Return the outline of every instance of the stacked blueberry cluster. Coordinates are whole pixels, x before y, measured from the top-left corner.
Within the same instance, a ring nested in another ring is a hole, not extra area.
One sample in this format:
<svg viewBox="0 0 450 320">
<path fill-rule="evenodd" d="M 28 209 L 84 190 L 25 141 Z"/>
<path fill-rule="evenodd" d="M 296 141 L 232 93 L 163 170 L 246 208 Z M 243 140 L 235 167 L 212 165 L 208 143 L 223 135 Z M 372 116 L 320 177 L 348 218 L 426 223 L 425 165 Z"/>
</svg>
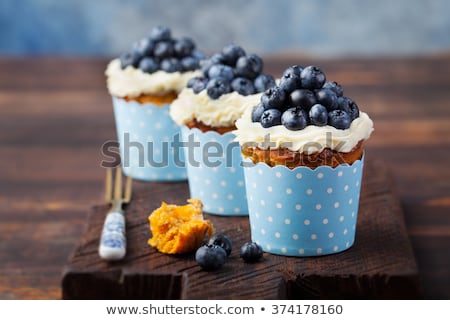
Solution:
<svg viewBox="0 0 450 320">
<path fill-rule="evenodd" d="M 202 61 L 202 69 L 203 77 L 197 77 L 193 78 L 188 82 L 187 87 L 192 89 L 197 94 L 206 88 L 208 96 L 212 99 L 217 99 L 222 95 L 235 91 L 244 96 L 262 92 L 275 85 L 274 79 L 272 76 L 262 73 L 263 67 L 263 61 L 257 54 L 247 54 L 242 47 L 234 44 L 229 44 L 223 48 L 222 52 L 212 55 L 209 59 Z"/>
<path fill-rule="evenodd" d="M 209 239 L 208 243 L 202 246 L 196 251 L 195 258 L 198 264 L 205 270 L 210 271 L 218 269 L 226 262 L 228 256 L 230 256 L 232 249 L 232 241 L 226 236 L 222 234 L 216 234 Z M 240 257 L 246 262 L 257 262 L 263 257 L 263 251 L 260 245 L 254 242 L 247 242 L 240 248 Z"/>
<path fill-rule="evenodd" d="M 261 102 L 253 109 L 252 116 L 252 122 L 260 122 L 263 127 L 266 128 L 278 125 L 283 125 L 290 130 L 300 130 L 309 125 L 322 126 L 329 125 L 339 129 L 345 129 L 349 128 L 352 121 L 359 117 L 359 110 L 357 104 L 351 99 L 343 95 L 343 90 L 341 86 L 335 82 L 326 82 L 326 75 L 321 69 L 315 66 L 308 66 L 304 68 L 296 65 L 292 66 L 285 70 L 280 80 L 279 85 L 268 89 L 261 97 Z"/>
<path fill-rule="evenodd" d="M 195 44 L 192 39 L 186 37 L 178 39 L 172 38 L 171 31 L 168 27 L 158 26 L 152 29 L 149 36 L 143 38 L 134 44 L 132 50 L 121 55 L 120 59 L 122 69 L 131 66 L 138 68 L 147 73 L 153 73 L 159 70 L 162 70 L 170 73 L 179 71 L 182 72 L 195 70 L 200 68 L 200 60 L 204 59 L 204 55 L 199 51 L 195 49 Z"/>
</svg>

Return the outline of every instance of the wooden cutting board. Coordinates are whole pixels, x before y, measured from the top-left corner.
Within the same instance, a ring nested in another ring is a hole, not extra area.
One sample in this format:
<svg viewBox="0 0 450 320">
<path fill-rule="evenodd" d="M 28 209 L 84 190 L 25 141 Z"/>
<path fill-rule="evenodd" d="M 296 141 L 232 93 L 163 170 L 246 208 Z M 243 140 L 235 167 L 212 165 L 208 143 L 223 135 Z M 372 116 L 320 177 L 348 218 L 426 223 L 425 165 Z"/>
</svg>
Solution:
<svg viewBox="0 0 450 320">
<path fill-rule="evenodd" d="M 355 245 L 347 251 L 333 255 L 310 258 L 296 258 L 265 254 L 261 262 L 253 264 L 244 263 L 239 257 L 239 247 L 250 239 L 248 217 L 225 217 L 206 215 L 213 223 L 217 231 L 230 237 L 234 245 L 233 251 L 224 267 L 214 272 L 203 272 L 194 260 L 194 254 L 178 255 L 164 255 L 147 245 L 147 241 L 150 237 L 148 215 L 164 201 L 183 205 L 189 196 L 188 183 L 150 183 L 134 182 L 133 199 L 126 209 L 128 252 L 126 258 L 119 262 L 106 262 L 99 259 L 97 252 L 99 237 L 108 206 L 100 205 L 91 209 L 85 230 L 63 272 L 62 283 L 63 299 L 305 299 L 356 299 L 360 298 L 381 299 L 401 299 L 420 298 L 419 278 L 415 260 L 407 233 L 401 208 L 392 186 L 388 171 L 383 163 L 374 163 L 366 160 L 360 204 Z"/>
</svg>

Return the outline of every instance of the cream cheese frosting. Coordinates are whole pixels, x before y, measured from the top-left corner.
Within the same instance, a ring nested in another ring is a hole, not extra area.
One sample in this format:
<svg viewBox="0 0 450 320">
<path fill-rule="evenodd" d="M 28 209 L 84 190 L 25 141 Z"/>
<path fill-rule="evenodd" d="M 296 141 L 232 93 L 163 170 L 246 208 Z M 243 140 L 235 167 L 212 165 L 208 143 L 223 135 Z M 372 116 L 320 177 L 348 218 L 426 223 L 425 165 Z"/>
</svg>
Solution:
<svg viewBox="0 0 450 320">
<path fill-rule="evenodd" d="M 129 66 L 124 69 L 121 68 L 121 64 L 119 59 L 114 59 L 109 63 L 105 72 L 107 79 L 107 86 L 110 94 L 117 97 L 128 97 L 132 98 L 137 97 L 143 94 L 156 95 L 163 95 L 172 92 L 179 93 L 185 86 L 190 78 L 201 75 L 201 70 L 182 72 L 177 72 L 169 73 L 161 70 L 150 74 L 143 72 L 139 69 Z"/>
<path fill-rule="evenodd" d="M 213 127 L 232 127 L 235 123 L 247 109 L 251 108 L 259 102 L 262 93 L 245 96 L 241 95 L 235 91 L 221 96 L 217 99 L 212 99 L 207 95 L 207 91 L 203 90 L 197 94 L 190 88 L 186 88 L 181 91 L 176 100 L 172 104 L 170 110 L 170 114 L 173 120 L 179 125 L 183 125 L 193 120 L 196 120 L 206 125 Z"/>
<path fill-rule="evenodd" d="M 310 154 L 323 151 L 321 150 L 328 148 L 340 152 L 349 152 L 357 145 L 359 141 L 368 139 L 373 131 L 373 122 L 366 113 L 360 112 L 359 117 L 353 120 L 349 128 L 344 130 L 338 129 L 328 125 L 322 127 L 310 125 L 302 130 L 294 131 L 288 129 L 282 125 L 279 125 L 267 128 L 263 128 L 259 122 L 252 122 L 251 117 L 252 108 L 248 108 L 242 117 L 236 121 L 237 130 L 232 131 L 240 145 L 246 147 L 258 147 L 262 149 L 276 149 L 282 147 L 305 154 Z"/>
</svg>

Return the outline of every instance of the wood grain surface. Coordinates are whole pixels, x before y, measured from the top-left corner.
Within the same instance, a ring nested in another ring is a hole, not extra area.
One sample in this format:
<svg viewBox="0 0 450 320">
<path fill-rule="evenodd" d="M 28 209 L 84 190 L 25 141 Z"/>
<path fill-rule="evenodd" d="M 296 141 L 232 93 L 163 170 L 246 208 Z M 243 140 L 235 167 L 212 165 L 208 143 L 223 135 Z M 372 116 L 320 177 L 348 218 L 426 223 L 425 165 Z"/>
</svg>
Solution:
<svg viewBox="0 0 450 320">
<path fill-rule="evenodd" d="M 105 141 L 116 138 L 111 102 L 105 87 L 104 71 L 107 59 L 79 58 L 66 59 L 49 57 L 16 59 L 2 57 L 0 63 L 0 299 L 58 299 L 62 298 L 61 281 L 64 265 L 78 242 L 87 222 L 89 208 L 102 202 L 104 170 L 99 166 L 102 159 L 101 146 Z M 450 299 L 450 170 L 448 165 L 450 158 L 450 55 L 423 57 L 327 60 L 293 55 L 266 57 L 266 70 L 278 76 L 290 64 L 317 64 L 327 72 L 328 79 L 342 83 L 347 95 L 353 98 L 374 120 L 376 131 L 366 145 L 367 158 L 383 161 L 389 167 L 405 217 L 407 231 L 416 257 L 424 298 Z"/>
<path fill-rule="evenodd" d="M 227 235 L 234 242 L 234 249 L 223 268 L 214 272 L 203 272 L 195 261 L 194 254 L 174 255 L 165 255 L 150 247 L 147 242 L 151 235 L 147 218 L 151 212 L 159 206 L 163 200 L 182 205 L 189 196 L 187 183 L 135 183 L 134 198 L 126 208 L 128 253 L 123 261 L 111 263 L 101 260 L 98 256 L 99 235 L 109 206 L 97 206 L 90 213 L 86 229 L 64 272 L 62 287 L 64 299 L 256 299 L 341 299 L 345 298 L 398 299 L 421 298 L 416 264 L 404 222 L 404 217 L 384 163 L 373 164 L 366 158 L 355 245 L 344 253 L 312 258 L 292 258 L 269 254 L 265 254 L 261 262 L 252 264 L 246 263 L 239 257 L 239 248 L 251 238 L 248 217 L 225 217 L 205 215 L 214 225 L 217 232 Z"/>
</svg>

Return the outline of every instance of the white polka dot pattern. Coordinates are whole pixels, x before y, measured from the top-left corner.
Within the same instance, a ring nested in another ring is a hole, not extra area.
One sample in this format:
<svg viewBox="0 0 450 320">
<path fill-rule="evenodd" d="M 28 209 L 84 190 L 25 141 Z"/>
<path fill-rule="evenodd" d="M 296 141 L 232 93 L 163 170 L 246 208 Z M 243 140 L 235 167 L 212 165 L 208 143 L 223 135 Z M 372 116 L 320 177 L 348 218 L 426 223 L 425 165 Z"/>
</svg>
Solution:
<svg viewBox="0 0 450 320">
<path fill-rule="evenodd" d="M 192 141 L 192 136 L 190 140 L 188 135 L 193 135 L 194 143 L 200 143 L 199 147 L 192 148 L 191 155 L 185 154 L 187 160 L 187 169 L 190 192 L 190 197 L 198 197 L 203 201 L 205 212 L 225 216 L 241 216 L 248 215 L 248 210 L 245 186 L 245 181 L 243 169 L 241 165 L 242 158 L 240 148 L 237 142 L 233 142 L 235 135 L 231 133 L 221 135 L 216 132 L 203 132 L 195 128 L 191 130 L 184 125 L 181 129 L 183 141 Z M 223 152 L 223 156 L 212 156 L 212 154 L 219 154 L 219 150 L 210 143 L 215 140 L 214 145 L 220 144 Z M 249 185 L 250 188 L 257 188 L 257 185 Z M 185 152 L 189 152 L 187 148 L 183 148 Z"/>
<path fill-rule="evenodd" d="M 180 129 L 168 114 L 169 105 L 158 106 L 148 103 L 142 105 L 134 101 L 127 102 L 125 100 L 113 97 L 113 104 L 116 123 L 116 127 L 120 148 L 123 170 L 125 174 L 139 180 L 150 181 L 178 181 L 187 179 L 187 175 L 182 148 L 172 149 L 171 143 L 176 135 L 180 133 Z"/>
<path fill-rule="evenodd" d="M 354 241 L 359 201 L 360 185 L 363 168 L 363 159 L 351 165 L 341 165 L 334 169 L 326 166 L 322 166 L 314 170 L 304 167 L 300 167 L 293 170 L 279 166 L 272 168 L 263 163 L 244 167 L 246 186 L 256 185 L 256 188 L 247 188 L 247 192 L 252 241 L 258 242 L 266 252 L 290 256 L 310 256 L 325 255 L 339 252 L 347 249 L 353 245 Z"/>
</svg>

